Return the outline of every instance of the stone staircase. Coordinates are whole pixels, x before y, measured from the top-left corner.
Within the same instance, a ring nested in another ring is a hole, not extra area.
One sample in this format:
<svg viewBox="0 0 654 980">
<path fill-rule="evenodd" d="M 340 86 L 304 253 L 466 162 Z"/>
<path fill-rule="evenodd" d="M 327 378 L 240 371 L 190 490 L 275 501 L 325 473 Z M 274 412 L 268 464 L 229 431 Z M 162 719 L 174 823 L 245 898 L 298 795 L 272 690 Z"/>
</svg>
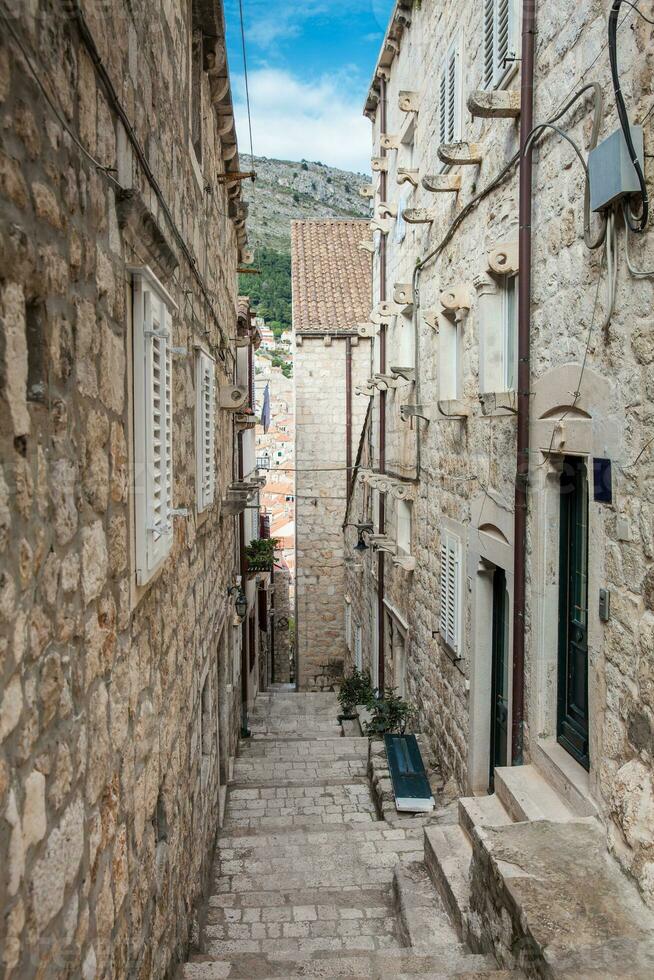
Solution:
<svg viewBox="0 0 654 980">
<path fill-rule="evenodd" d="M 479 952 L 490 949 L 505 968 L 521 968 L 530 976 L 542 978 L 644 980 L 654 975 L 654 918 L 607 850 L 605 830 L 597 818 L 595 807 L 587 793 L 569 781 L 552 752 L 541 764 L 495 770 L 495 795 L 458 800 L 458 823 L 425 827 L 425 864 L 462 941 Z"/>
<path fill-rule="evenodd" d="M 360 978 L 505 978 L 518 975 L 498 969 L 494 956 L 472 952 L 459 938 L 446 908 L 432 884 L 424 859 L 423 825 L 417 820 L 395 828 L 378 819 L 368 780 L 368 739 L 340 737 L 336 721 L 338 706 L 335 695 L 283 693 L 259 696 L 249 724 L 253 737 L 242 742 L 228 794 L 225 826 L 218 845 L 213 888 L 203 930 L 202 951 L 179 970 L 183 980 L 203 980 L 319 977 Z"/>
</svg>

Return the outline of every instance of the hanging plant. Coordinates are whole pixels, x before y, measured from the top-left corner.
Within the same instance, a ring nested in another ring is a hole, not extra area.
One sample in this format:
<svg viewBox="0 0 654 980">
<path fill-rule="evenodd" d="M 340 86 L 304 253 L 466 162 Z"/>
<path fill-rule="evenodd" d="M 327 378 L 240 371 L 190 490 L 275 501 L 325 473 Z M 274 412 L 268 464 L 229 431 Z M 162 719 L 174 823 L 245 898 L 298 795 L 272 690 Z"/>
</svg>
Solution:
<svg viewBox="0 0 654 980">
<path fill-rule="evenodd" d="M 245 550 L 248 567 L 248 571 L 267 571 L 271 570 L 275 559 L 275 554 L 279 544 L 279 539 L 275 538 L 261 538 L 252 540 Z"/>
</svg>

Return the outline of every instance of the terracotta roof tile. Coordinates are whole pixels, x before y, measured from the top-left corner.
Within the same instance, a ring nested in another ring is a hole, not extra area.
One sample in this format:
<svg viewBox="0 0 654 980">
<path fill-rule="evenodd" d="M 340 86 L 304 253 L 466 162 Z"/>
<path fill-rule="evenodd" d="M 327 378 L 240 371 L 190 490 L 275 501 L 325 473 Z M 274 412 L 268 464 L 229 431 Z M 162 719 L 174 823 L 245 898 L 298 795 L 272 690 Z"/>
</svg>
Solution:
<svg viewBox="0 0 654 980">
<path fill-rule="evenodd" d="M 358 323 L 368 320 L 372 304 L 372 261 L 369 253 L 358 248 L 359 242 L 369 236 L 368 222 L 364 220 L 320 220 L 316 219 L 291 222 L 293 326 L 295 331 L 334 332 L 351 329 Z"/>
</svg>

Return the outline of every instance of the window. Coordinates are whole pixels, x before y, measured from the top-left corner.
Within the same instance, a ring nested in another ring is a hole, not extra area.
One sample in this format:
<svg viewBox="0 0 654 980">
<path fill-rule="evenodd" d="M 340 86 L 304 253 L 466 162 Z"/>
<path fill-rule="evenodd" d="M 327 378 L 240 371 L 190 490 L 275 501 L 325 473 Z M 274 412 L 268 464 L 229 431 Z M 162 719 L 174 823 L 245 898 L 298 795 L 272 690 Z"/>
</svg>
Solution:
<svg viewBox="0 0 654 980">
<path fill-rule="evenodd" d="M 360 625 L 356 623 L 355 627 L 354 646 L 354 656 L 355 666 L 357 670 L 361 670 L 363 665 L 362 658 L 362 629 Z"/>
<path fill-rule="evenodd" d="M 461 581 L 461 543 L 458 537 L 450 532 L 443 530 L 441 542 L 440 611 L 440 632 L 442 640 L 455 654 L 460 655 Z"/>
<path fill-rule="evenodd" d="M 513 69 L 517 51 L 517 15 L 516 0 L 484 0 L 483 29 L 484 40 L 483 45 L 483 88 L 497 88 L 504 82 Z"/>
<path fill-rule="evenodd" d="M 199 349 L 196 360 L 196 492 L 198 513 L 202 512 L 213 504 L 215 493 L 215 361 L 203 351 Z"/>
<path fill-rule="evenodd" d="M 458 39 L 451 43 L 441 69 L 439 84 L 439 138 L 441 144 L 455 142 L 461 140 L 461 96 L 460 43 Z"/>
<path fill-rule="evenodd" d="M 171 310 L 176 307 L 169 295 L 150 270 L 145 268 L 132 270 L 133 280 L 134 407 L 136 572 L 138 585 L 146 584 L 171 551 L 173 538 L 172 509 L 173 466 L 172 461 L 172 397 Z"/>
<path fill-rule="evenodd" d="M 501 277 L 499 290 L 496 286 L 486 287 L 479 297 L 480 359 L 480 394 L 517 390 L 517 275 Z"/>
<path fill-rule="evenodd" d="M 462 347 L 461 325 L 447 316 L 441 315 L 439 319 L 439 400 L 444 401 L 458 400 L 461 396 L 462 360 L 461 346 Z"/>
<path fill-rule="evenodd" d="M 396 536 L 396 541 L 399 554 L 408 555 L 411 553 L 411 534 L 412 506 L 409 501 L 399 499 L 397 502 L 396 517 L 397 521 Z"/>
<path fill-rule="evenodd" d="M 211 703 L 211 694 L 209 676 L 207 675 L 202 688 L 201 701 L 201 734 L 202 754 L 206 756 L 211 754 L 212 748 L 212 735 L 211 722 L 212 718 Z"/>
<path fill-rule="evenodd" d="M 350 602 L 346 600 L 345 609 L 345 638 L 346 648 L 351 651 L 352 647 L 352 611 Z"/>
</svg>

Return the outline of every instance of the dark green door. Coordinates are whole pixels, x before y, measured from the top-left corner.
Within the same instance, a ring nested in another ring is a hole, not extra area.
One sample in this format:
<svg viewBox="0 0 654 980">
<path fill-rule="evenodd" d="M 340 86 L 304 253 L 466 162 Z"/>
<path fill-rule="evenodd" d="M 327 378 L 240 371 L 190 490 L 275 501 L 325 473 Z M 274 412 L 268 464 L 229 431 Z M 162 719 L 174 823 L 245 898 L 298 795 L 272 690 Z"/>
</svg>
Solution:
<svg viewBox="0 0 654 980">
<path fill-rule="evenodd" d="M 584 768 L 589 769 L 588 660 L 588 486 L 586 461 L 578 457 L 565 457 L 560 480 L 560 582 L 559 609 L 558 728 L 558 741 Z"/>
<path fill-rule="evenodd" d="M 507 762 L 508 732 L 508 600 L 505 570 L 496 567 L 493 579 L 492 661 L 491 698 L 490 769 L 489 788 L 492 793 L 494 786 L 494 771 L 497 766 L 505 766 Z"/>
</svg>

